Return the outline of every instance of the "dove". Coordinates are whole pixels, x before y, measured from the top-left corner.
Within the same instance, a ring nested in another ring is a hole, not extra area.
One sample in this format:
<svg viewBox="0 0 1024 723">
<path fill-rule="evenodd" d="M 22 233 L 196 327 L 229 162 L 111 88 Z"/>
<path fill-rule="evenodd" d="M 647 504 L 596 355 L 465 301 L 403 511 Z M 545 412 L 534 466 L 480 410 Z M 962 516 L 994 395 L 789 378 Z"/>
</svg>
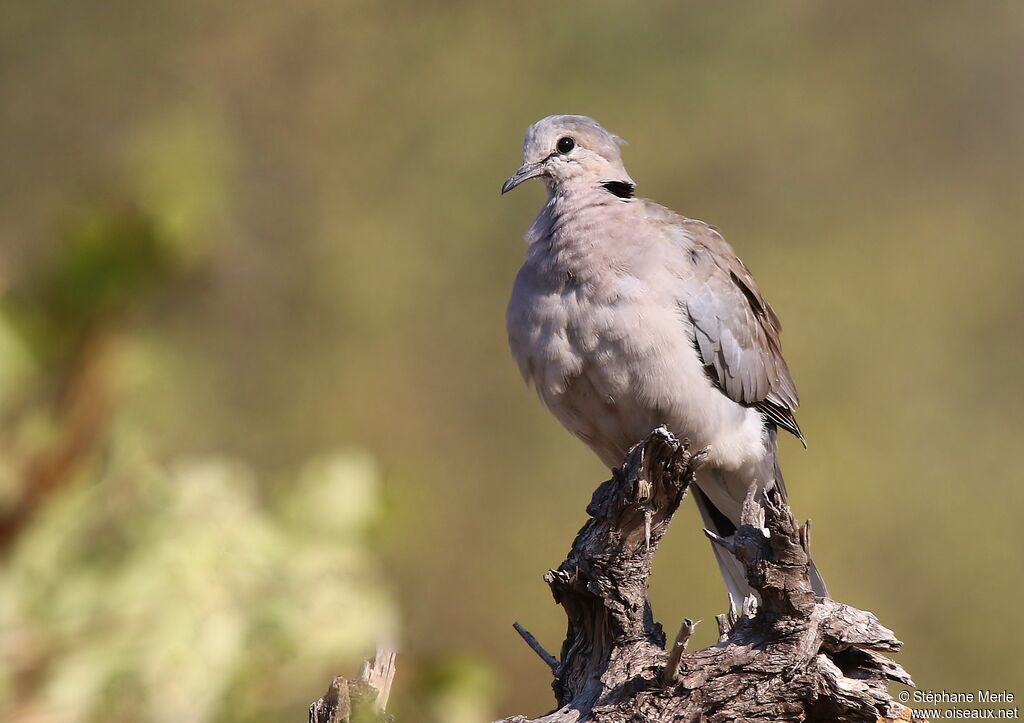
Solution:
<svg viewBox="0 0 1024 723">
<path fill-rule="evenodd" d="M 522 374 L 555 418 L 612 469 L 621 463 L 627 451 L 660 424 L 698 448 L 708 447 L 707 462 L 697 471 L 694 497 L 707 530 L 724 538 L 736 532 L 743 502 L 752 486 L 761 494 L 774 485 L 788 500 L 778 460 L 778 429 L 805 440 L 794 414 L 800 399 L 780 346 L 781 323 L 743 262 L 715 228 L 635 195 L 636 184 L 622 164 L 620 139 L 586 115 L 551 115 L 531 125 L 524 136 L 522 166 L 502 184 L 502 195 L 533 178 L 544 181 L 547 199 L 526 234 L 526 258 L 515 279 L 507 310 L 507 331 L 512 354 Z M 721 545 L 711 544 L 733 606 L 739 610 L 751 592 L 739 562 Z M 826 586 L 812 562 L 809 571 L 815 594 L 827 596 Z"/>
</svg>

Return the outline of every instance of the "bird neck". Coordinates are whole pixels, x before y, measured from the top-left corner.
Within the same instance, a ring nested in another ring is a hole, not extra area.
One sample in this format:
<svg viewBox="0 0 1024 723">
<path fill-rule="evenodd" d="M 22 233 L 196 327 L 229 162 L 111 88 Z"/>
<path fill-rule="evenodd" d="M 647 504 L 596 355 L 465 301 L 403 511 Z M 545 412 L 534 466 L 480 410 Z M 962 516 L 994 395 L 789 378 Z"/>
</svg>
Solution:
<svg viewBox="0 0 1024 723">
<path fill-rule="evenodd" d="M 555 218 L 567 216 L 589 208 L 605 206 L 610 202 L 619 200 L 611 193 L 597 180 L 585 182 L 575 181 L 571 183 L 556 183 L 549 186 L 547 206 Z"/>
<path fill-rule="evenodd" d="M 527 239 L 531 246 L 530 255 L 540 264 L 560 277 L 563 272 L 583 280 L 597 269 L 624 268 L 630 266 L 631 245 L 620 243 L 620 232 L 630 227 L 628 221 L 623 215 L 629 213 L 631 205 L 600 186 L 564 188 L 555 186 L 527 234 Z"/>
</svg>

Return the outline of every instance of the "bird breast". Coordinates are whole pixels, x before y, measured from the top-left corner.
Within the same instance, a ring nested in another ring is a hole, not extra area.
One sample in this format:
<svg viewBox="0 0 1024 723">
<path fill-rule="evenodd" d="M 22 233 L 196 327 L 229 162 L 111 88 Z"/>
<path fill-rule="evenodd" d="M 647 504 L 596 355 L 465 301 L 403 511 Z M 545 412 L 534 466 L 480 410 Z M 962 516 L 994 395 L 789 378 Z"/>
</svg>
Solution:
<svg viewBox="0 0 1024 723">
<path fill-rule="evenodd" d="M 672 431 L 700 446 L 713 445 L 713 461 L 724 467 L 737 467 L 763 452 L 763 425 L 760 415 L 731 401 L 713 385 L 693 344 L 693 333 L 671 260 L 648 248 L 644 254 L 601 254 L 599 248 L 559 247 L 557 243 L 534 242 L 516 280 L 508 308 L 507 324 L 511 349 L 523 375 L 560 422 L 589 445 L 610 466 L 619 465 L 626 450 L 659 424 L 667 424 Z"/>
</svg>

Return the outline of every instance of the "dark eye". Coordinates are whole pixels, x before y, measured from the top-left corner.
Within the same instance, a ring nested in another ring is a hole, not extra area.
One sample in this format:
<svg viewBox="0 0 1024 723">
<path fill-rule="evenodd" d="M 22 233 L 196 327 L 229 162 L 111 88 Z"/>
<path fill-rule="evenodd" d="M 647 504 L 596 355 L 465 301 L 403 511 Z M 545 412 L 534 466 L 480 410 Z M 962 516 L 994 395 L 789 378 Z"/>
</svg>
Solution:
<svg viewBox="0 0 1024 723">
<path fill-rule="evenodd" d="M 567 136 L 561 138 L 557 141 L 556 148 L 559 153 L 566 154 L 572 151 L 576 144 L 573 138 Z"/>
</svg>

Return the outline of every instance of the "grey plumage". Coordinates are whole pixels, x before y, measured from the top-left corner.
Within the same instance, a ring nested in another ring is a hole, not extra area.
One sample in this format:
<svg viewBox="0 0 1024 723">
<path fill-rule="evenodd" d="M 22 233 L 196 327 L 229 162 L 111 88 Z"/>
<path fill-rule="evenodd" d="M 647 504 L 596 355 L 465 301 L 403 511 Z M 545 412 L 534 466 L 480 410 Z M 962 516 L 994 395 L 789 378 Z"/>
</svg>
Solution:
<svg viewBox="0 0 1024 723">
<path fill-rule="evenodd" d="M 635 184 L 622 165 L 618 138 L 587 117 L 565 115 L 545 118 L 530 127 L 523 145 L 524 165 L 503 184 L 502 193 L 535 176 L 545 179 L 549 197 L 527 233 L 527 258 L 516 279 L 508 309 L 507 325 L 511 349 L 525 378 L 560 422 L 592 448 L 609 467 L 619 464 L 627 450 L 660 423 L 697 446 L 710 446 L 709 463 L 698 473 L 698 505 L 708 529 L 727 536 L 738 523 L 740 507 L 750 485 L 783 487 L 776 459 L 776 425 L 803 439 L 794 415 L 799 399 L 780 345 L 781 324 L 743 263 L 716 229 L 632 194 Z M 739 607 L 749 590 L 735 561 L 717 547 L 715 553 L 734 604 Z M 818 594 L 825 594 L 824 585 L 815 574 Z"/>
</svg>

